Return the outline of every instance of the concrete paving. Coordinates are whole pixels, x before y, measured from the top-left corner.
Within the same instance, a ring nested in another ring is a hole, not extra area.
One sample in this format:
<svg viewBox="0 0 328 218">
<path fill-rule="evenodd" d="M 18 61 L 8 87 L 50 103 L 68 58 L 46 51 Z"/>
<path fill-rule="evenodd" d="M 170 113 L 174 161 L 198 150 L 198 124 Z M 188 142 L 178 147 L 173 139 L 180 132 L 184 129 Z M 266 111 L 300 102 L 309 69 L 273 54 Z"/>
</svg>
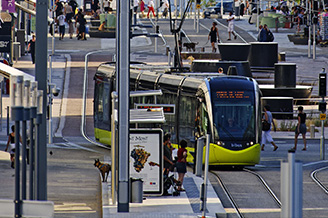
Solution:
<svg viewBox="0 0 328 218">
<path fill-rule="evenodd" d="M 71 77 L 70 73 L 73 68 L 77 68 L 82 71 L 84 66 L 83 62 L 72 61 L 72 55 L 79 53 L 85 54 L 91 51 L 102 50 L 110 54 L 115 54 L 115 41 L 111 39 L 100 39 L 90 38 L 86 41 L 78 41 L 74 39 L 65 38 L 62 42 L 55 38 L 56 52 L 53 58 L 53 68 L 52 75 L 53 81 L 63 92 L 54 99 L 53 112 L 53 124 L 56 138 L 53 144 L 48 145 L 48 149 L 52 151 L 53 155 L 48 154 L 48 199 L 55 202 L 55 217 L 156 217 L 194 217 L 201 214 L 199 210 L 199 189 L 202 179 L 195 176 L 191 173 L 187 172 L 184 187 L 187 191 L 178 196 L 146 197 L 142 204 L 130 203 L 130 213 L 118 213 L 115 205 L 110 204 L 110 183 L 101 183 L 98 171 L 93 165 L 93 159 L 98 158 L 104 159 L 104 152 L 90 145 L 83 139 L 79 137 L 63 137 L 63 130 L 66 124 L 65 116 L 76 111 L 67 110 L 69 104 L 68 99 L 70 85 L 69 81 Z M 279 33 L 275 33 L 275 39 L 279 44 L 279 51 L 285 51 L 287 60 L 298 64 L 297 74 L 310 77 L 317 78 L 321 68 L 327 66 L 328 60 L 325 54 L 326 48 L 318 48 L 318 58 L 315 60 L 307 58 L 307 47 L 291 45 L 286 36 L 295 30 L 279 30 Z M 165 48 L 160 46 L 157 55 L 153 54 L 153 39 L 148 39 L 144 37 L 138 37 L 131 42 L 131 60 L 142 60 L 148 63 L 166 63 Z M 0 165 L 2 170 L 0 174 L 1 190 L 0 198 L 12 198 L 14 191 L 14 171 L 10 169 L 8 153 L 0 152 Z M 214 217 L 218 214 L 224 216 L 225 212 L 211 185 L 210 184 L 208 195 L 208 215 Z M 31 64 L 29 54 L 14 63 L 15 67 L 34 76 L 34 65 Z M 236 26 L 255 38 L 257 34 L 255 25 L 249 25 L 246 18 L 236 22 Z M 294 138 L 294 132 L 272 132 L 273 138 Z M 3 129 L 0 133 L 1 144 L 6 143 L 6 123 L 2 122 Z M 3 96 L 3 109 L 4 113 L 9 103 L 9 96 Z M 308 113 L 317 109 L 310 106 L 306 109 Z M 49 53 L 51 49 L 51 39 L 49 39 Z M 325 134 L 328 134 L 328 129 L 325 127 Z M 82 80 L 83 76 L 80 72 L 81 77 L 76 79 Z M 2 120 L 6 120 L 5 112 Z M 319 133 L 314 136 L 319 139 Z M 92 113 L 92 106 L 88 112 Z M 92 60 L 98 65 L 97 60 Z"/>
</svg>

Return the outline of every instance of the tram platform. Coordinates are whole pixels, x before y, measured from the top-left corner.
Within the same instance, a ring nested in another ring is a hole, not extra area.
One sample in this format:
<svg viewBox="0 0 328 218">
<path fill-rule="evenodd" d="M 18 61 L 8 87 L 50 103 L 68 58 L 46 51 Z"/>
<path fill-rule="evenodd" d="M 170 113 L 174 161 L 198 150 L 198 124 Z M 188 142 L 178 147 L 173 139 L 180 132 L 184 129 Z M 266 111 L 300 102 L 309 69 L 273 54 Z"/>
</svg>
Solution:
<svg viewBox="0 0 328 218">
<path fill-rule="evenodd" d="M 174 217 L 193 218 L 198 216 L 202 217 L 202 211 L 200 211 L 200 206 L 201 202 L 199 197 L 200 195 L 200 187 L 203 182 L 203 178 L 195 176 L 192 172 L 187 172 L 185 176 L 183 184 L 184 192 L 180 192 L 180 196 L 175 196 L 171 195 L 167 196 L 144 196 L 144 199 L 142 203 L 129 203 L 129 213 L 117 212 L 117 205 L 103 205 L 103 217 L 106 218 L 124 218 L 140 218 L 155 217 L 168 218 Z M 206 214 L 205 212 L 206 217 L 215 217 L 220 218 L 226 217 L 226 212 L 211 183 L 209 181 L 207 195 Z M 104 196 L 103 204 L 106 199 L 110 198 L 110 183 L 103 183 L 103 198 Z"/>
</svg>

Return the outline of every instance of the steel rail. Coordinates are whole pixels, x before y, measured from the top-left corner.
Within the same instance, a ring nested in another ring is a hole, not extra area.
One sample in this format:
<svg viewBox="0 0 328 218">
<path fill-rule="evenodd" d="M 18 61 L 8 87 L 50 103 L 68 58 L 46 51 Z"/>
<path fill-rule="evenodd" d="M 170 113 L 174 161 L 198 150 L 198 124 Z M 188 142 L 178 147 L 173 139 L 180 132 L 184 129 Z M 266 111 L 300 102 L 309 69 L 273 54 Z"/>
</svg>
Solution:
<svg viewBox="0 0 328 218">
<path fill-rule="evenodd" d="M 83 88 L 82 107 L 81 126 L 80 130 L 83 137 L 88 141 L 93 144 L 103 148 L 110 149 L 110 148 L 100 143 L 99 143 L 92 139 L 87 135 L 85 127 L 86 127 L 86 102 L 88 87 L 88 57 L 93 54 L 104 52 L 106 50 L 97 50 L 99 51 L 94 51 L 90 52 L 85 55 L 85 66 L 84 75 Z"/>
<path fill-rule="evenodd" d="M 328 169 L 328 166 L 324 167 L 314 170 L 311 174 L 311 177 L 314 182 L 327 194 L 328 194 L 328 189 L 317 177 L 317 173 L 323 170 Z"/>
<path fill-rule="evenodd" d="M 221 179 L 218 174 L 212 171 L 210 171 L 217 179 L 220 185 L 225 193 L 225 194 L 227 197 L 230 203 L 234 208 L 236 212 L 236 215 L 240 218 L 244 218 L 244 216 L 239 209 L 237 204 L 230 193 L 228 189 L 225 185 Z"/>
<path fill-rule="evenodd" d="M 246 172 L 250 173 L 256 176 L 262 184 L 264 187 L 269 193 L 280 208 L 281 208 L 281 202 L 278 197 L 277 197 L 269 186 L 265 181 L 261 175 L 251 170 L 243 168 L 245 169 L 242 169 Z"/>
</svg>

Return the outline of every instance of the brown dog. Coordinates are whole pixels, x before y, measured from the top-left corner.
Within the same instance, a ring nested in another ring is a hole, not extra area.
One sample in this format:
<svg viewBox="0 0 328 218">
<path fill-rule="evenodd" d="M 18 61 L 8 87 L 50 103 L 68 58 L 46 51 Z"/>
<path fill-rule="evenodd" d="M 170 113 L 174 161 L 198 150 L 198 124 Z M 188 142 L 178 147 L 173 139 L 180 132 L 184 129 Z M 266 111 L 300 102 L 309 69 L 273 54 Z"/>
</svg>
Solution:
<svg viewBox="0 0 328 218">
<path fill-rule="evenodd" d="M 191 42 L 189 43 L 183 43 L 183 46 L 186 47 L 186 48 L 188 52 L 192 50 L 193 50 L 194 53 L 196 49 L 195 48 L 198 43 L 197 41 L 197 43 Z"/>
<path fill-rule="evenodd" d="M 103 181 L 102 179 L 103 182 L 107 182 L 108 174 L 109 176 L 109 171 L 111 171 L 111 165 L 109 164 L 100 162 L 99 159 L 96 159 L 94 165 L 94 166 L 98 168 L 101 173 L 102 177 Z M 107 173 L 107 175 L 105 174 Z M 105 176 L 106 175 L 106 178 Z"/>
</svg>

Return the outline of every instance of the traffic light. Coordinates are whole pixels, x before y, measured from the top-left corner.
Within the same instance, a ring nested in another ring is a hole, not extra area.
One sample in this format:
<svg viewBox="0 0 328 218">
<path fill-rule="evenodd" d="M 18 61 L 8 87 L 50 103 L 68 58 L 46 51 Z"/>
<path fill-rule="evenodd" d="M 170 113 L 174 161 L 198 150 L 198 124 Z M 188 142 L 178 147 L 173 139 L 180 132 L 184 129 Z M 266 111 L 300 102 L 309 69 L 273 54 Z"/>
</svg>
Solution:
<svg viewBox="0 0 328 218">
<path fill-rule="evenodd" d="M 326 89 L 327 83 L 325 69 L 323 68 L 321 73 L 319 75 L 319 96 L 324 97 L 326 96 Z"/>
<path fill-rule="evenodd" d="M 326 110 L 326 102 L 319 102 L 319 112 L 320 110 L 323 114 Z"/>
</svg>

